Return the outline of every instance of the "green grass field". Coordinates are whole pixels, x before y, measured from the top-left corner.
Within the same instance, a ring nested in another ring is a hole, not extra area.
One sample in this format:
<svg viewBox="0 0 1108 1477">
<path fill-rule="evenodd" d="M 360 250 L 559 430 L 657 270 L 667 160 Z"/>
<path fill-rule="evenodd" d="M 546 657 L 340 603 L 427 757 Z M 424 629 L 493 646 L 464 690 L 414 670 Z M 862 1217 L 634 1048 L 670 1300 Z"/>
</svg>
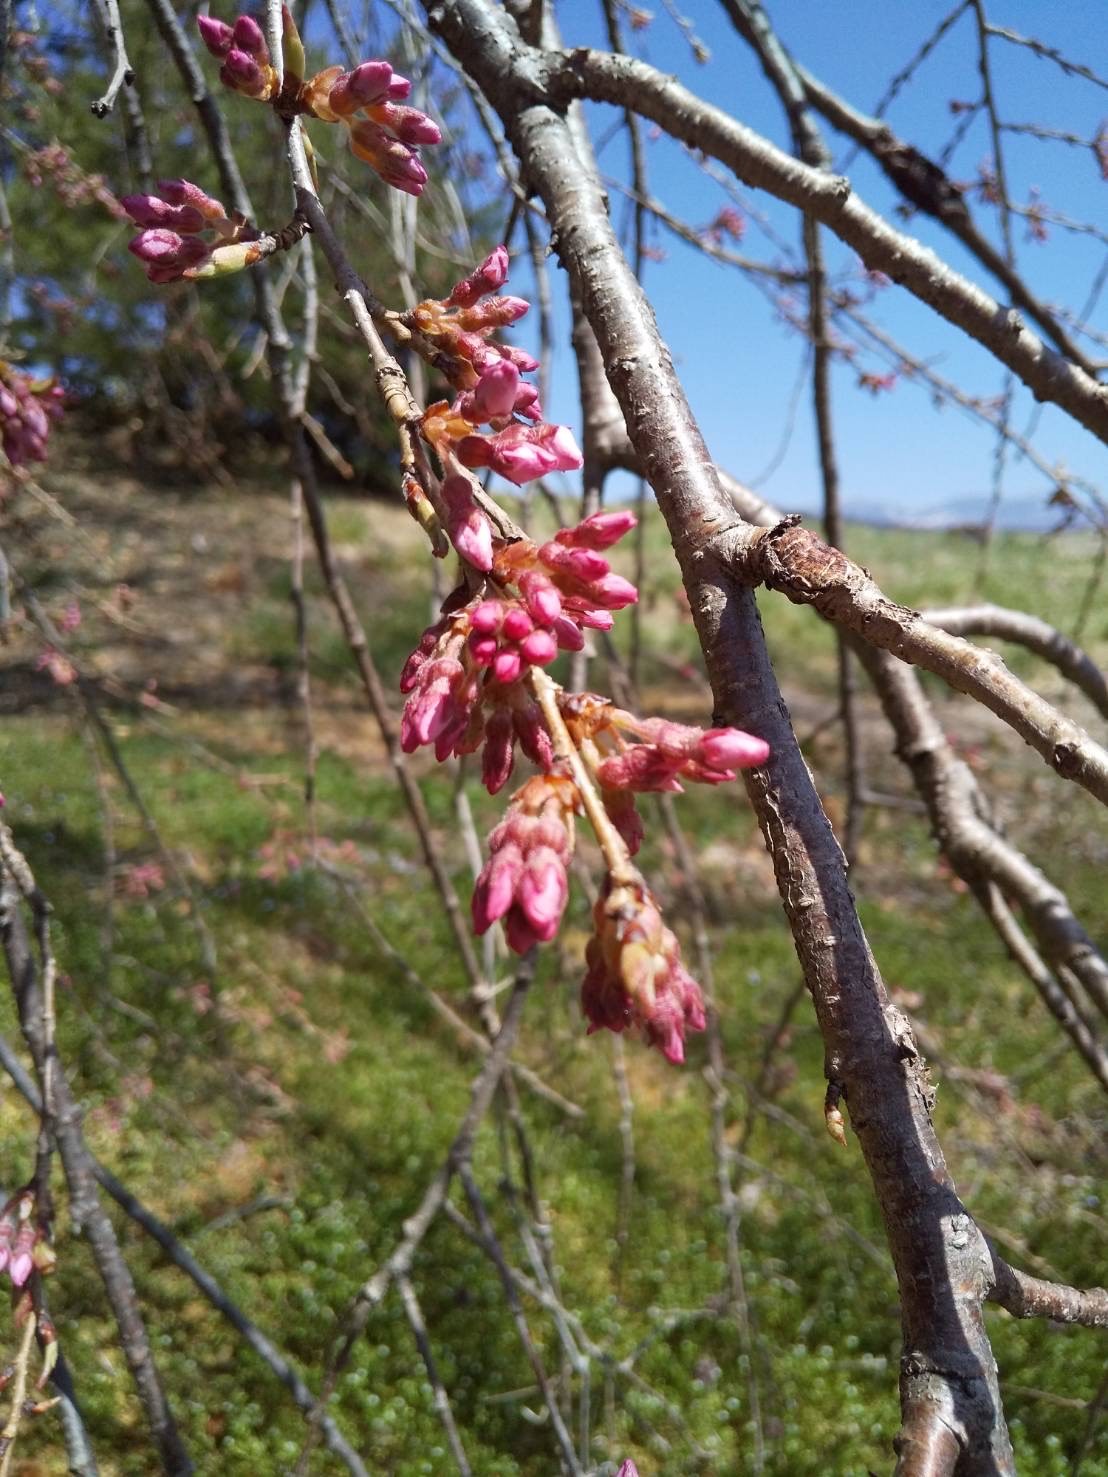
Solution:
<svg viewBox="0 0 1108 1477">
<path fill-rule="evenodd" d="M 95 1151 L 175 1232 L 315 1385 L 341 1309 L 394 1245 L 456 1129 L 478 1061 L 368 933 L 346 887 L 422 979 L 464 1011 L 465 982 L 387 762 L 313 572 L 308 576 L 322 849 L 347 883 L 310 864 L 287 558 L 289 518 L 280 492 L 166 491 L 123 480 L 97 487 L 75 475 L 50 484 L 76 525 L 28 503 L 6 551 L 55 616 L 76 593 L 83 612 L 72 655 L 99 682 L 124 761 L 193 892 L 138 868 L 161 859 L 67 689 L 35 670 L 40 638 L 18 627 L 5 651 L 0 766 L 7 817 L 55 908 L 60 1043 Z M 612 1038 L 585 1036 L 576 1004 L 588 910 L 579 890 L 529 999 L 518 1057 L 587 1111 L 575 1122 L 524 1090 L 521 1099 L 564 1300 L 593 1342 L 642 1379 L 591 1367 L 591 1462 L 636 1458 L 642 1475 L 755 1472 L 751 1388 L 759 1400 L 768 1474 L 887 1472 L 897 1419 L 898 1318 L 895 1285 L 856 1141 L 839 1149 L 822 1128 L 822 1047 L 804 997 L 765 1072 L 761 1069 L 798 971 L 759 836 L 739 786 L 678 800 L 711 906 L 717 994 L 729 1068 L 727 1138 L 737 1148 L 748 1339 L 730 1309 L 701 1042 L 681 1070 L 628 1040 L 636 1161 L 625 1243 L 617 1241 L 622 1154 Z M 961 1192 L 1014 1263 L 1082 1285 L 1106 1282 L 1105 1097 L 938 859 L 921 815 L 899 806 L 868 809 L 855 886 L 883 972 L 921 1029 L 939 1087 L 936 1120 Z M 280 1384 L 136 1226 L 116 1216 L 177 1413 L 202 1473 L 291 1471 L 305 1424 Z M 454 1226 L 439 1222 L 416 1259 L 414 1280 L 475 1474 L 544 1477 L 559 1470 L 555 1446 L 492 1265 Z M 1094 936 L 1108 938 L 1104 885 L 1108 827 L 1089 795 L 1056 779 L 1001 725 L 927 679 L 948 731 L 971 757 L 1011 833 L 1064 889 Z M 988 1313 L 1021 1471 L 1045 1477 L 1069 1473 L 1105 1370 L 1104 1333 L 1017 1321 Z M 332 1410 L 372 1471 L 404 1477 L 453 1471 L 424 1368 L 395 1294 L 370 1321 Z M 62 1196 L 51 1303 L 105 1475 L 150 1472 L 144 1428 L 87 1247 L 72 1234 Z M 332 526 L 379 664 L 390 685 L 430 610 L 430 578 L 418 530 L 399 512 L 336 496 Z M 833 816 L 843 811 L 831 636 L 811 614 L 763 594 L 765 627 L 807 753 Z M 654 710 L 706 723 L 710 708 L 661 526 L 650 520 L 642 689 Z M 856 529 L 851 550 L 893 597 L 918 607 L 972 594 L 980 549 L 961 535 Z M 1076 537 L 998 536 L 981 595 L 1071 625 L 1094 552 Z M 481 1130 L 475 1164 L 509 1255 L 522 1266 L 518 1156 L 501 1110 Z M 454 834 L 455 776 L 415 761 L 459 890 L 468 898 L 467 859 Z M 0 1124 L 6 1183 L 24 1182 L 33 1168 L 34 1120 L 9 1085 Z M 660 822 L 649 809 L 645 862 L 691 950 L 680 876 Z M 889 736 L 867 695 L 864 730 L 873 788 L 909 797 Z M 65 1471 L 56 1418 L 46 1414 L 20 1440 L 15 1471 Z M 1096 732 L 1096 712 L 1035 660 L 1016 652 L 1012 665 Z M 550 1320 L 531 1302 L 524 1308 L 552 1375 L 582 1395 Z M 1108 1417 L 1084 1451 L 1082 1477 L 1108 1477 Z M 1084 641 L 1108 658 L 1108 603 L 1101 596 Z M 497 810 L 471 776 L 461 777 L 481 832 Z M 204 966 L 197 915 L 218 949 L 215 976 Z M 135 593 L 124 612 L 114 592 L 121 580 Z M 321 1451 L 312 1472 L 343 1470 Z M 19 1036 L 10 1002 L 0 1030 Z"/>
</svg>

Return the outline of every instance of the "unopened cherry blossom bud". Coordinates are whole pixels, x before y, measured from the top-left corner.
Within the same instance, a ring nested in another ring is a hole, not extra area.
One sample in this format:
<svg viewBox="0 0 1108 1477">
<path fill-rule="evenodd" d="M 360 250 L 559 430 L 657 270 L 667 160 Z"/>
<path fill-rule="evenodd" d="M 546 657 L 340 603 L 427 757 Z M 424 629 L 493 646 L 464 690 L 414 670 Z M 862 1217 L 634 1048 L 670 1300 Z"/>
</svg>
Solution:
<svg viewBox="0 0 1108 1477">
<path fill-rule="evenodd" d="M 552 630 L 558 646 L 563 650 L 573 652 L 582 650 L 586 642 L 580 629 L 568 615 L 560 615 L 552 624 Z"/>
<path fill-rule="evenodd" d="M 633 1461 L 627 1459 L 620 1467 L 615 1477 L 639 1477 L 638 1471 Z"/>
<path fill-rule="evenodd" d="M 193 234 L 204 229 L 206 223 L 205 218 L 196 208 L 190 205 L 176 206 L 157 196 L 149 195 L 129 195 L 120 199 L 120 204 L 137 226 L 151 228 L 168 228 L 184 234 Z"/>
<path fill-rule="evenodd" d="M 706 731 L 698 744 L 697 756 L 710 767 L 721 770 L 730 770 L 751 767 L 763 764 L 769 756 L 769 745 L 763 740 L 738 729 L 730 728 L 719 728 Z"/>
<path fill-rule="evenodd" d="M 234 34 L 232 27 L 214 17 L 202 15 L 197 18 L 197 24 L 203 43 L 211 54 L 220 59 L 225 58 L 234 43 Z"/>
<path fill-rule="evenodd" d="M 557 543 L 572 547 L 600 551 L 611 547 L 637 525 L 637 518 L 631 510 L 614 510 L 593 514 L 574 527 L 561 530 L 554 535 Z"/>
<path fill-rule="evenodd" d="M 494 635 L 500 631 L 504 615 L 504 608 L 500 601 L 486 600 L 476 605 L 470 615 L 470 625 L 472 630 L 482 635 Z"/>
<path fill-rule="evenodd" d="M 493 540 L 492 529 L 487 517 L 474 503 L 472 486 L 468 478 L 458 474 L 451 474 L 442 481 L 441 492 L 447 515 L 447 527 L 456 550 L 474 567 L 482 572 L 490 572 L 493 562 Z"/>
<path fill-rule="evenodd" d="M 559 856 L 550 848 L 538 848 L 528 851 L 525 869 L 517 887 L 518 903 L 529 925 L 539 941 L 548 942 L 556 933 L 568 896 L 568 886 L 564 864 Z"/>
<path fill-rule="evenodd" d="M 331 88 L 328 101 L 332 110 L 340 116 L 350 115 L 365 107 L 376 105 L 389 100 L 392 81 L 394 75 L 390 63 L 384 60 L 370 60 L 362 63 L 351 72 L 341 74 Z"/>
<path fill-rule="evenodd" d="M 512 296 L 496 296 L 483 299 L 469 308 L 459 310 L 458 321 L 464 329 L 472 331 L 510 326 L 526 315 L 530 306 L 526 300 Z"/>
<path fill-rule="evenodd" d="M 231 49 L 226 55 L 220 73 L 220 80 L 227 86 L 248 96 L 259 98 L 265 94 L 268 86 L 266 76 L 258 62 L 248 53 L 237 47 Z"/>
<path fill-rule="evenodd" d="M 487 666 L 492 664 L 499 650 L 499 640 L 494 636 L 489 635 L 485 636 L 474 633 L 469 638 L 469 648 L 474 658 L 480 665 Z"/>
<path fill-rule="evenodd" d="M 168 203 L 175 206 L 192 206 L 208 221 L 225 221 L 226 211 L 221 201 L 207 194 L 201 187 L 185 178 L 157 180 L 156 187 L 159 196 Z"/>
<path fill-rule="evenodd" d="M 527 663 L 538 666 L 545 666 L 554 660 L 558 652 L 558 642 L 548 630 L 535 630 L 521 642 L 521 653 Z"/>
<path fill-rule="evenodd" d="M 566 602 L 565 610 L 572 620 L 585 628 L 603 631 L 610 631 L 614 625 L 614 617 L 609 611 L 590 608 L 580 601 L 571 598 Z"/>
<path fill-rule="evenodd" d="M 555 572 L 564 573 L 572 578 L 586 583 L 603 579 L 610 571 L 610 564 L 600 554 L 588 549 L 571 547 L 551 541 L 539 548 L 538 556 L 542 563 Z"/>
<path fill-rule="evenodd" d="M 502 625 L 503 636 L 508 640 L 517 642 L 530 635 L 533 629 L 532 620 L 525 610 L 517 606 L 509 610 L 504 617 Z"/>
<path fill-rule="evenodd" d="M 509 361 L 499 360 L 484 369 L 471 397 L 473 413 L 470 418 L 479 423 L 512 414 L 520 385 L 519 371 Z"/>
<path fill-rule="evenodd" d="M 514 764 L 514 732 L 511 711 L 498 707 L 492 712 L 485 726 L 485 744 L 482 757 L 482 781 L 490 795 L 498 793 L 510 778 Z"/>
<path fill-rule="evenodd" d="M 592 582 L 589 587 L 589 595 L 597 607 L 608 610 L 619 610 L 636 603 L 639 597 L 637 588 L 630 581 L 613 572 L 605 575 L 602 579 Z"/>
<path fill-rule="evenodd" d="M 236 20 L 233 27 L 233 47 L 247 54 L 260 62 L 269 63 L 270 57 L 264 34 L 259 24 L 249 15 L 240 15 Z"/>
<path fill-rule="evenodd" d="M 501 649 L 494 658 L 491 668 L 491 674 L 494 680 L 505 685 L 517 681 L 522 671 L 522 657 L 520 652 L 516 647 Z"/>
<path fill-rule="evenodd" d="M 538 389 L 532 384 L 521 380 L 518 385 L 512 407 L 514 412 L 534 421 L 541 420 L 542 412 Z"/>
<path fill-rule="evenodd" d="M 539 709 L 535 703 L 527 703 L 513 709 L 513 725 L 523 753 L 541 770 L 548 771 L 554 764 L 553 745 Z"/>
<path fill-rule="evenodd" d="M 499 289 L 507 281 L 509 270 L 509 256 L 505 246 L 501 245 L 494 249 L 475 271 L 455 285 L 446 301 L 449 307 L 470 307 L 482 297 Z"/>
<path fill-rule="evenodd" d="M 442 138 L 441 131 L 434 121 L 418 109 L 389 103 L 376 110 L 376 117 L 403 142 L 409 145 L 434 145 L 440 143 Z"/>
<path fill-rule="evenodd" d="M 397 189 L 414 196 L 419 196 L 427 182 L 427 173 L 417 157 L 408 146 L 393 137 L 373 121 L 365 118 L 358 118 L 350 127 L 351 150 L 357 157 L 370 164 L 384 182 Z"/>
<path fill-rule="evenodd" d="M 523 856 L 518 846 L 507 844 L 494 852 L 478 879 L 472 899 L 471 908 L 475 932 L 481 935 L 505 914 L 511 906 L 517 883 L 523 872 Z"/>
<path fill-rule="evenodd" d="M 544 625 L 552 625 L 562 612 L 562 602 L 560 594 L 550 581 L 548 577 L 537 571 L 526 571 L 520 577 L 518 583 L 529 612 L 536 621 Z"/>
<path fill-rule="evenodd" d="M 497 345 L 497 350 L 501 356 L 507 359 L 522 373 L 532 373 L 540 369 L 540 362 L 525 350 L 516 346 L 502 345 Z"/>
</svg>

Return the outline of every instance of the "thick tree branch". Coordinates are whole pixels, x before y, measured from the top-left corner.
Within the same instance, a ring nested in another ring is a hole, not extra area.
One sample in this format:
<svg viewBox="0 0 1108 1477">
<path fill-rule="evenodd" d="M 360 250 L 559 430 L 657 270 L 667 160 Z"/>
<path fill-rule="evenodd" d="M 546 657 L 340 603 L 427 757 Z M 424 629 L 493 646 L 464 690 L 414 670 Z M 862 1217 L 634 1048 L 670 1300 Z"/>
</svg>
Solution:
<svg viewBox="0 0 1108 1477">
<path fill-rule="evenodd" d="M 650 479 L 677 551 L 716 697 L 716 720 L 754 730 L 770 742 L 771 760 L 746 775 L 824 1038 L 828 1075 L 845 1087 L 851 1114 L 877 1192 L 901 1286 L 905 1354 L 901 1389 L 906 1416 L 920 1403 L 940 1403 L 963 1442 L 963 1473 L 1010 1474 L 1014 1468 L 982 1314 L 981 1236 L 955 1195 L 930 1119 L 931 1089 L 905 1019 L 889 1002 L 847 889 L 843 859 L 795 741 L 767 655 L 750 588 L 713 550 L 719 531 L 734 526 L 734 512 L 722 489 L 650 311 L 611 231 L 599 182 L 578 159 L 561 116 L 542 89 L 542 67 L 505 18 L 482 0 L 445 0 L 429 9 L 431 23 L 497 108 L 528 177 L 546 205 L 561 258 L 589 316 L 639 460 Z M 563 81 L 570 68 L 556 64 Z"/>
<path fill-rule="evenodd" d="M 790 519 L 771 530 L 740 530 L 717 537 L 719 555 L 743 571 L 743 577 L 785 593 L 793 603 L 813 605 L 823 616 L 869 643 L 938 675 L 956 690 L 969 694 L 1011 726 L 1056 772 L 1084 788 L 1108 805 L 1108 752 L 1017 678 L 996 655 L 927 623 L 919 614 L 888 599 L 864 570 Z"/>
</svg>

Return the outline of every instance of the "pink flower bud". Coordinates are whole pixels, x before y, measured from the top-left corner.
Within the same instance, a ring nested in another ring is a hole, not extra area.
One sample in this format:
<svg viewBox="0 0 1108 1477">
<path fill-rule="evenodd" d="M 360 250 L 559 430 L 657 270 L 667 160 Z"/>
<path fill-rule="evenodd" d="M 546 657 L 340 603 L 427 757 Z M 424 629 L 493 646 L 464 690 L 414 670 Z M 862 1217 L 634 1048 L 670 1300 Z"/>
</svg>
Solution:
<svg viewBox="0 0 1108 1477">
<path fill-rule="evenodd" d="M 514 766 L 514 735 L 511 712 L 503 708 L 496 708 L 489 717 L 485 729 L 485 745 L 482 757 L 482 780 L 489 794 L 496 794 L 508 782 Z"/>
<path fill-rule="evenodd" d="M 602 580 L 610 571 L 610 563 L 600 554 L 585 548 L 567 548 L 564 544 L 551 541 L 539 547 L 538 556 L 542 563 L 557 573 L 564 573 L 572 578 L 585 583 Z"/>
<path fill-rule="evenodd" d="M 482 635 L 493 635 L 499 633 L 504 616 L 504 608 L 499 600 L 487 600 L 479 603 L 470 614 L 470 625 L 472 630 Z"/>
<path fill-rule="evenodd" d="M 494 635 L 484 636 L 473 633 L 469 639 L 469 648 L 475 660 L 481 665 L 486 666 L 491 665 L 495 658 L 499 649 L 499 642 Z"/>
<path fill-rule="evenodd" d="M 365 61 L 351 72 L 341 74 L 332 86 L 328 99 L 331 109 L 340 116 L 350 115 L 365 107 L 378 105 L 389 99 L 393 75 L 391 65 L 385 60 Z"/>
<path fill-rule="evenodd" d="M 639 597 L 637 588 L 628 580 L 615 573 L 609 573 L 600 580 L 594 582 L 590 585 L 589 594 L 597 606 L 609 610 L 619 610 L 636 603 Z"/>
<path fill-rule="evenodd" d="M 554 537 L 557 542 L 566 546 L 599 551 L 609 548 L 636 526 L 637 518 L 630 509 L 595 513 L 575 527 L 560 530 Z"/>
<path fill-rule="evenodd" d="M 519 371 L 507 361 L 499 360 L 484 369 L 471 397 L 473 413 L 469 418 L 479 423 L 512 414 L 520 383 Z"/>
<path fill-rule="evenodd" d="M 517 846 L 509 844 L 495 851 L 478 878 L 472 900 L 471 908 L 475 932 L 480 936 L 495 922 L 502 918 L 511 906 L 517 884 L 523 870 L 523 855 Z"/>
<path fill-rule="evenodd" d="M 484 298 L 469 308 L 459 310 L 458 321 L 464 329 L 475 331 L 507 327 L 518 321 L 529 311 L 529 304 L 521 298 L 509 296 Z"/>
<path fill-rule="evenodd" d="M 370 164 L 385 183 L 405 193 L 419 197 L 428 179 L 426 171 L 415 154 L 403 143 L 390 135 L 376 123 L 366 118 L 357 118 L 350 126 L 351 149 L 357 157 Z"/>
<path fill-rule="evenodd" d="M 206 219 L 214 222 L 226 220 L 226 211 L 221 201 L 208 195 L 203 189 L 187 179 L 170 179 L 157 181 L 156 186 L 159 196 L 169 204 L 175 206 L 192 206 Z"/>
<path fill-rule="evenodd" d="M 500 355 L 508 360 L 522 373 L 532 373 L 540 368 L 539 361 L 526 351 L 515 346 L 497 345 L 496 348 Z"/>
<path fill-rule="evenodd" d="M 513 710 L 513 725 L 523 753 L 543 772 L 550 771 L 554 762 L 553 746 L 537 705 L 528 703 Z"/>
<path fill-rule="evenodd" d="M 374 109 L 375 118 L 389 129 L 403 142 L 410 145 L 434 145 L 441 142 L 442 136 L 438 124 L 418 109 L 389 103 Z"/>
<path fill-rule="evenodd" d="M 258 63 L 251 55 L 241 49 L 233 48 L 227 54 L 220 72 L 220 80 L 231 89 L 252 97 L 261 97 L 267 89 L 266 77 Z"/>
<path fill-rule="evenodd" d="M 719 728 L 706 731 L 697 746 L 697 757 L 710 767 L 721 770 L 731 770 L 756 766 L 765 763 L 770 751 L 768 744 L 763 740 L 740 730 L 729 728 Z"/>
<path fill-rule="evenodd" d="M 484 295 L 498 290 L 508 279 L 509 259 L 506 247 L 502 245 L 496 247 L 474 272 L 456 284 L 446 300 L 446 305 L 454 307 L 470 307 Z"/>
<path fill-rule="evenodd" d="M 447 527 L 456 549 L 473 567 L 483 572 L 491 571 L 493 560 L 493 540 L 491 524 L 473 500 L 472 485 L 466 477 L 451 473 L 442 483 L 441 492 L 447 515 Z"/>
<path fill-rule="evenodd" d="M 521 956 L 542 941 L 531 927 L 525 915 L 519 907 L 513 907 L 505 919 L 505 937 L 510 949 Z"/>
<path fill-rule="evenodd" d="M 512 408 L 515 413 L 537 422 L 542 418 L 542 412 L 538 390 L 534 385 L 520 380 L 516 393 Z"/>
<path fill-rule="evenodd" d="M 552 625 L 562 612 L 562 602 L 559 593 L 547 577 L 536 571 L 527 571 L 520 576 L 519 585 L 529 612 L 536 621 L 544 625 Z"/>
<path fill-rule="evenodd" d="M 560 857 L 551 849 L 537 848 L 527 855 L 525 869 L 517 887 L 518 904 L 539 941 L 548 942 L 556 933 L 568 896 L 568 884 L 564 865 Z"/>
<path fill-rule="evenodd" d="M 233 27 L 233 46 L 262 63 L 269 64 L 270 57 L 262 29 L 254 19 L 247 15 L 240 15 L 236 20 Z"/>
<path fill-rule="evenodd" d="M 202 15 L 197 18 L 197 24 L 203 43 L 212 55 L 221 59 L 225 57 L 233 45 L 234 33 L 231 27 L 222 21 L 208 15 Z"/>
<path fill-rule="evenodd" d="M 502 629 L 504 637 L 508 640 L 517 642 L 530 635 L 533 629 L 533 624 L 527 612 L 517 606 L 510 609 L 503 618 Z"/>
<path fill-rule="evenodd" d="M 521 647 L 522 656 L 527 663 L 538 666 L 545 666 L 554 660 L 558 652 L 558 642 L 548 630 L 537 630 L 523 640 Z"/>
<path fill-rule="evenodd" d="M 183 234 L 194 234 L 204 229 L 206 222 L 201 212 L 191 205 L 174 206 L 158 196 L 148 195 L 129 195 L 120 199 L 120 204 L 137 226 L 152 228 L 171 228 Z"/>
<path fill-rule="evenodd" d="M 560 615 L 552 624 L 553 633 L 558 646 L 563 650 L 574 652 L 582 650 L 585 644 L 584 636 L 578 627 L 568 615 Z"/>
<path fill-rule="evenodd" d="M 517 647 L 502 648 L 497 654 L 492 664 L 491 673 L 494 680 L 505 685 L 512 683 L 518 680 L 522 670 L 522 656 Z"/>
</svg>

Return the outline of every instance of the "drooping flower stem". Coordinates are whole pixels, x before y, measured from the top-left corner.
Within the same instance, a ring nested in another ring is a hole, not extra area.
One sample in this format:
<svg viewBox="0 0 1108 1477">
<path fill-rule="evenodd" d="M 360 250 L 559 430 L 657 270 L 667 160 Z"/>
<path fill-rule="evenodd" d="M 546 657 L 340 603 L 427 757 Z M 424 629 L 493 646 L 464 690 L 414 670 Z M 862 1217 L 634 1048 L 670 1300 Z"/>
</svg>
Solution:
<svg viewBox="0 0 1108 1477">
<path fill-rule="evenodd" d="M 626 843 L 613 824 L 598 791 L 591 772 L 563 720 L 558 700 L 559 687 L 541 668 L 530 668 L 529 684 L 541 710 L 555 747 L 556 757 L 566 763 L 580 796 L 583 808 L 594 832 L 613 882 L 625 883 L 637 877 Z"/>
</svg>

